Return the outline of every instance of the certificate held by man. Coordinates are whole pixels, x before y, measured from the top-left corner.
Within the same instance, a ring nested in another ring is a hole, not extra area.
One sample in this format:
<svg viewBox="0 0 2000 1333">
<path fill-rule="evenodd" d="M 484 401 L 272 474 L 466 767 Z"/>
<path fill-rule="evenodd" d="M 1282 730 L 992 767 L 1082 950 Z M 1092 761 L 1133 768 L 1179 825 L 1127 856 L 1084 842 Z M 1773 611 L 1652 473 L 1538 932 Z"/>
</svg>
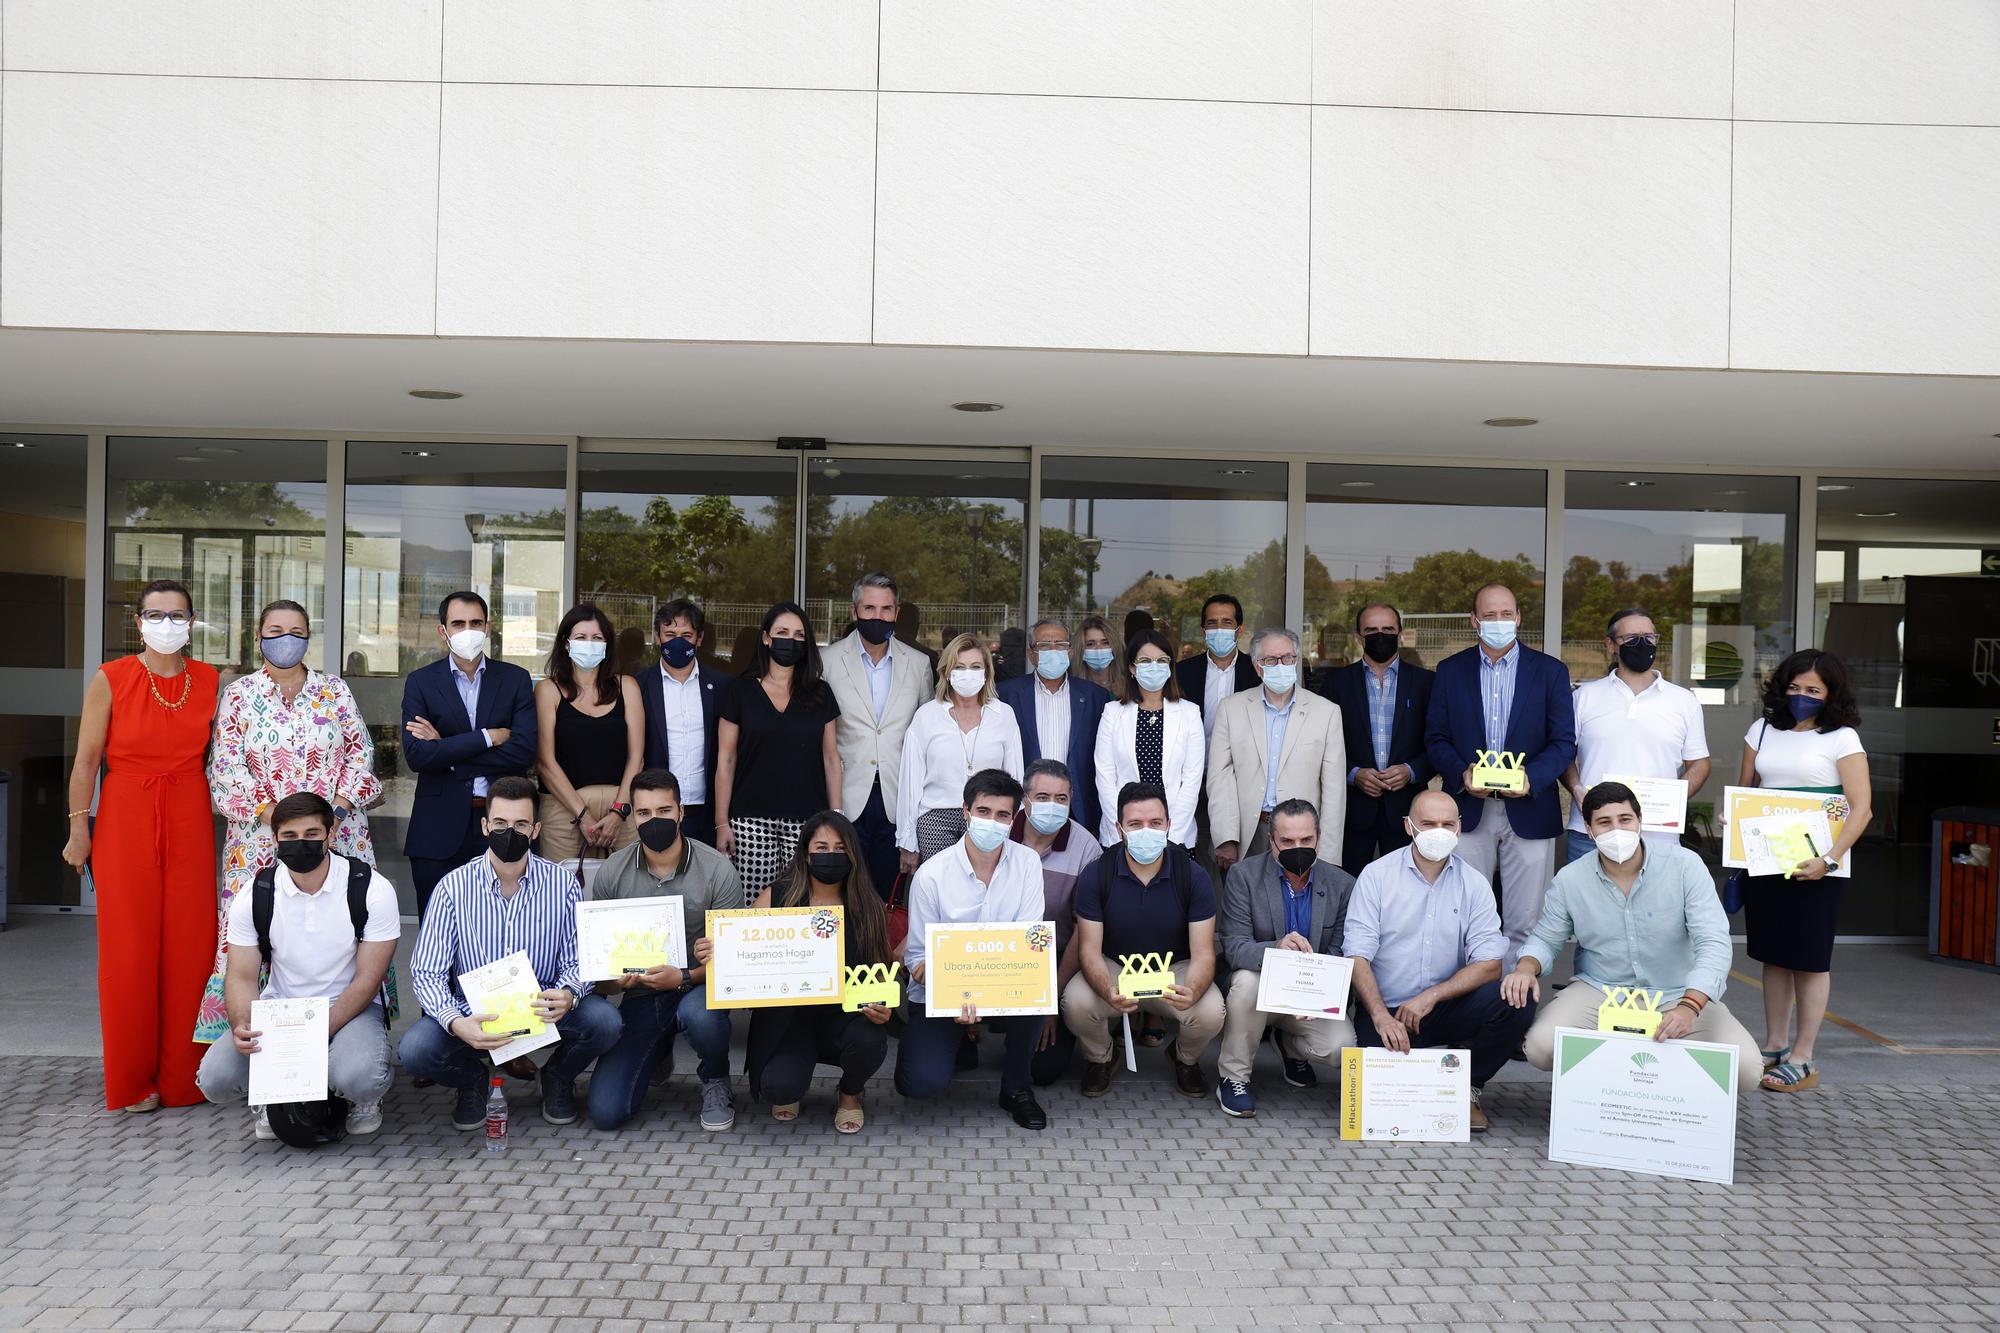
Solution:
<svg viewBox="0 0 2000 1333">
<path fill-rule="evenodd" d="M 682 899 L 679 895 L 583 901 L 576 903 L 578 963 L 581 975 L 588 980 L 614 980 L 660 967 L 687 968 L 688 962 Z"/>
<path fill-rule="evenodd" d="M 329 999 L 321 997 L 257 1000 L 251 1002 L 250 1028 L 258 1034 L 258 1049 L 249 1058 L 247 1101 L 254 1106 L 325 1100 L 328 1094 Z"/>
<path fill-rule="evenodd" d="M 519 950 L 459 976 L 459 986 L 472 1015 L 493 1015 L 481 1024 L 482 1030 L 493 1036 L 504 1035 L 515 1039 L 488 1052 L 496 1066 L 561 1040 L 555 1028 L 536 1015 L 534 1008 L 543 991 L 527 952 Z"/>
<path fill-rule="evenodd" d="M 839 1003 L 843 997 L 844 910 L 841 906 L 803 907 L 707 912 L 706 933 L 711 946 L 706 977 L 707 1006 L 712 1009 L 779 1007 Z"/>
<path fill-rule="evenodd" d="M 1339 1019 L 1348 1017 L 1347 1007 L 1353 964 L 1350 958 L 1283 948 L 1265 949 L 1257 992 L 1257 1009 L 1262 1012 L 1302 1017 Z"/>
<path fill-rule="evenodd" d="M 1550 1097 L 1549 1160 L 1731 1185 L 1735 1153 L 1739 1051 L 1735 1045 L 1675 1040 L 1662 1042 L 1640 1036 L 1557 1028 L 1554 1056 L 1554 1085 Z"/>
<path fill-rule="evenodd" d="M 969 1005 L 982 1018 L 1056 1014 L 1058 1007 L 1054 922 L 1021 921 L 1008 923 L 925 924 L 925 999 L 927 1017 L 957 1018 Z"/>
</svg>

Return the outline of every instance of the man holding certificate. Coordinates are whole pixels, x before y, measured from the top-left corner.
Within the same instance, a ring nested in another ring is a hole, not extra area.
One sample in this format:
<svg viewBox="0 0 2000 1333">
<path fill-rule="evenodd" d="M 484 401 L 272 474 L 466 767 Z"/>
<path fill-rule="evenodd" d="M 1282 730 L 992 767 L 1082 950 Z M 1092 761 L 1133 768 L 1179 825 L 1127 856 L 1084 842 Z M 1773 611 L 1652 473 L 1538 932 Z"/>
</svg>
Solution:
<svg viewBox="0 0 2000 1333">
<path fill-rule="evenodd" d="M 482 1128 L 492 1069 L 490 1054 L 536 1032 L 533 1023 L 553 1025 L 560 1040 L 541 1071 L 542 1117 L 552 1125 L 569 1125 L 578 1118 L 573 1082 L 592 1061 L 613 1046 L 620 1032 L 620 1015 L 578 974 L 575 909 L 580 893 L 575 875 L 529 851 L 539 829 L 537 788 L 525 777 L 509 776 L 492 780 L 482 825 L 489 850 L 441 880 L 424 917 L 412 961 L 412 985 L 425 1013 L 404 1033 L 398 1053 L 412 1076 L 429 1078 L 457 1092 L 451 1124 L 462 1132 Z M 494 1012 L 473 1012 L 466 1002 L 461 976 L 523 952 L 533 971 L 529 1030 L 508 1027 Z"/>
<path fill-rule="evenodd" d="M 1575 979 L 1540 1010 L 1524 1041 L 1529 1062 L 1544 1071 L 1553 1065 L 1557 1028 L 1598 1029 L 1600 1008 L 1614 987 L 1664 992 L 1672 1006 L 1661 1011 L 1655 1040 L 1690 1039 L 1740 1048 L 1739 1070 L 1756 1068 L 1757 1042 L 1720 1002 L 1733 956 L 1728 924 L 1707 867 L 1695 853 L 1677 846 L 1662 849 L 1641 838 L 1642 811 L 1630 788 L 1608 781 L 1589 790 L 1580 806 L 1595 838 L 1595 855 L 1566 865 L 1550 885 L 1542 914 L 1514 971 L 1501 984 L 1508 1004 L 1528 1008 L 1539 998 L 1539 978 L 1573 937 L 1576 941 Z M 1750 1079 L 1738 1077 L 1739 1097 L 1755 1086 Z"/>
<path fill-rule="evenodd" d="M 964 835 L 948 849 L 924 861 L 911 880 L 904 962 L 910 981 L 907 996 L 913 1006 L 900 1044 L 894 1078 L 897 1091 L 910 1100 L 935 1099 L 947 1090 L 958 1063 L 963 1027 L 979 1022 L 1004 1034 L 1005 1053 L 999 1104 L 1021 1128 L 1045 1130 L 1047 1117 L 1032 1093 L 1032 1063 L 1045 1019 L 1040 1014 L 982 1018 L 974 1005 L 965 1005 L 955 1018 L 925 1016 L 916 1006 L 926 1000 L 927 929 L 934 924 L 958 924 L 1042 922 L 1044 906 L 1042 871 L 1036 852 L 1008 838 L 1024 792 L 1019 782 L 1000 769 L 986 769 L 973 774 L 963 789 Z"/>
<path fill-rule="evenodd" d="M 707 911 L 737 910 L 743 902 L 742 880 L 732 862 L 711 846 L 687 835 L 679 779 L 668 769 L 652 767 L 635 776 L 631 787 L 632 819 L 639 840 L 606 859 L 588 890 L 590 902 L 679 899 L 681 956 L 654 960 L 643 972 L 587 978 L 601 995 L 619 997 L 622 1027 L 616 1044 L 599 1061 L 588 1088 L 588 1113 L 597 1129 L 616 1129 L 638 1114 L 662 1061 L 671 1070 L 675 1035 L 684 1032 L 695 1052 L 703 1099 L 698 1121 L 705 1131 L 720 1132 L 733 1127 L 735 1113 L 728 1080 L 731 1032 L 730 1013 L 706 1006 L 705 969 L 691 953 L 703 933 Z"/>
<path fill-rule="evenodd" d="M 1271 851 L 1239 861 L 1224 883 L 1221 924 L 1221 951 L 1232 972 L 1219 1063 L 1218 1103 L 1226 1114 L 1243 1118 L 1257 1114 L 1250 1083 L 1257 1048 L 1268 1025 L 1279 1028 L 1285 1080 L 1294 1087 L 1312 1087 L 1317 1080 L 1311 1061 L 1329 1062 L 1354 1041 L 1354 1028 L 1346 1016 L 1347 964 L 1341 956 L 1345 919 L 1354 879 L 1333 862 L 1320 858 L 1321 819 L 1309 801 L 1292 799 L 1275 805 L 1269 822 Z M 1280 953 L 1279 966 L 1303 957 L 1327 960 L 1313 963 L 1313 971 L 1340 974 L 1336 977 L 1288 976 L 1284 999 L 1303 998 L 1318 1015 L 1265 1010 L 1262 986 L 1271 950 Z M 1320 981 L 1337 981 L 1339 996 L 1318 993 Z"/>
</svg>

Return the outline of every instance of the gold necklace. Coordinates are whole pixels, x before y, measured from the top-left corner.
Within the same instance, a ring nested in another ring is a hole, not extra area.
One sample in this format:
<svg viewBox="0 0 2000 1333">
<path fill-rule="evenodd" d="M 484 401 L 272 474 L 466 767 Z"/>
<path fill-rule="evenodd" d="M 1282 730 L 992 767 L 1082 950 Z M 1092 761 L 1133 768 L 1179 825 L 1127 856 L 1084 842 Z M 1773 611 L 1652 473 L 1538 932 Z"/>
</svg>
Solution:
<svg viewBox="0 0 2000 1333">
<path fill-rule="evenodd" d="M 183 680 L 183 687 L 179 700 L 169 701 L 161 692 L 158 686 L 159 677 L 142 660 L 142 665 L 148 677 L 149 689 L 155 702 L 168 711 L 180 710 L 188 701 L 191 690 L 191 673 L 185 669 L 180 673 Z"/>
</svg>

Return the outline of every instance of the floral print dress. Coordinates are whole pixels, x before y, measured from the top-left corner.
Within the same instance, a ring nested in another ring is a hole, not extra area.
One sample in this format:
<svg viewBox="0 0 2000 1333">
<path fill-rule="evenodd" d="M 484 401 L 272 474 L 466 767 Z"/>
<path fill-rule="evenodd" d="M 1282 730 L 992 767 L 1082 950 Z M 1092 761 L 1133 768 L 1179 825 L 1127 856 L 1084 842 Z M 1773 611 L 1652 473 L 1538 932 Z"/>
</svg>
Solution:
<svg viewBox="0 0 2000 1333">
<path fill-rule="evenodd" d="M 259 868 L 275 861 L 273 833 L 259 819 L 260 809 L 296 792 L 312 791 L 348 813 L 333 830 L 329 851 L 373 864 L 374 854 L 365 809 L 381 797 L 382 787 L 373 770 L 373 745 L 348 685 L 338 677 L 309 669 L 304 683 L 289 704 L 268 671 L 261 669 L 230 682 L 218 703 L 207 775 L 215 810 L 228 821 L 215 965 L 203 997 L 193 1039 L 213 1043 L 230 1030 L 222 996 L 227 918 L 233 896 L 249 889 Z"/>
</svg>

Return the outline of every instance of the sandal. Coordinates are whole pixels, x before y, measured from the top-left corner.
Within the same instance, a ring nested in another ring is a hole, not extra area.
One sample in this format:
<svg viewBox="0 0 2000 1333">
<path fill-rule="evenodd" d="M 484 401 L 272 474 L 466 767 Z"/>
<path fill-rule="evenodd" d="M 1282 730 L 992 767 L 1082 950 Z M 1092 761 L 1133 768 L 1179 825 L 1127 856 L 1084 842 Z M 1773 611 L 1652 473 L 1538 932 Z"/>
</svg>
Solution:
<svg viewBox="0 0 2000 1333">
<path fill-rule="evenodd" d="M 1759 1085 L 1763 1090 L 1789 1093 L 1816 1088 L 1818 1081 L 1816 1062 L 1808 1061 L 1797 1062 L 1786 1060 L 1774 1066 L 1763 1075 Z"/>
<path fill-rule="evenodd" d="M 1775 1050 L 1761 1050 L 1760 1054 L 1764 1071 L 1768 1071 L 1788 1057 L 1792 1049 L 1790 1044 Z"/>
<path fill-rule="evenodd" d="M 865 1121 L 864 1111 L 858 1107 L 841 1107 L 836 1110 L 834 1121 L 837 1132 L 844 1134 L 856 1134 L 863 1128 Z"/>
<path fill-rule="evenodd" d="M 162 1104 L 159 1096 L 156 1092 L 149 1094 L 140 1101 L 121 1108 L 124 1113 L 139 1114 L 150 1113 L 159 1110 Z"/>
<path fill-rule="evenodd" d="M 794 1121 L 800 1113 L 800 1103 L 772 1104 L 772 1116 L 775 1121 L 782 1123 Z"/>
</svg>

